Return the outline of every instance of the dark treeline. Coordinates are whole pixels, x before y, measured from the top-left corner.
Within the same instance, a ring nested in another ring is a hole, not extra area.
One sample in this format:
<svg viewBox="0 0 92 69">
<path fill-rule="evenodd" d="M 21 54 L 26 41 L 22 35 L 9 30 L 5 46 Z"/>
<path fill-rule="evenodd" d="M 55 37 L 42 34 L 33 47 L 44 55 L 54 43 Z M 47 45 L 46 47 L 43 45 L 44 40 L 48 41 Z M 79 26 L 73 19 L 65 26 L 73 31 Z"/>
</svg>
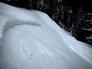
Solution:
<svg viewBox="0 0 92 69">
<path fill-rule="evenodd" d="M 1 1 L 15 6 L 22 7 L 28 9 L 33 9 L 41 11 L 46 13 L 55 21 L 62 27 L 66 29 L 64 30 L 66 30 L 72 33 L 72 35 L 76 37 L 76 39 L 80 40 L 81 41 L 85 42 L 92 45 L 92 9 L 91 9 L 92 7 L 91 0 L 1 0 Z"/>
</svg>

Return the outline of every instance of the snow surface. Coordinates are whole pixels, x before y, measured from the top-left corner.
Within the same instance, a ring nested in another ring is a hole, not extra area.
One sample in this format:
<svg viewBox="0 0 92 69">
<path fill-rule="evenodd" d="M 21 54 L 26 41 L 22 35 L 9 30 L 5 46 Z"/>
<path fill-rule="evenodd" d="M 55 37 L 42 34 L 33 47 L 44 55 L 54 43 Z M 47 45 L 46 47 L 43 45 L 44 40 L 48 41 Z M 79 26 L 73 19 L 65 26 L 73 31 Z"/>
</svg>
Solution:
<svg viewBox="0 0 92 69">
<path fill-rule="evenodd" d="M 42 12 L 34 10 L 29 10 L 31 11 L 22 8 L 18 8 L 2 3 L 0 3 L 0 45 L 1 43 L 0 48 L 0 69 L 92 69 L 92 49 L 86 44 L 76 40 L 75 38 L 68 34 L 65 30 L 61 28 L 46 14 Z"/>
</svg>

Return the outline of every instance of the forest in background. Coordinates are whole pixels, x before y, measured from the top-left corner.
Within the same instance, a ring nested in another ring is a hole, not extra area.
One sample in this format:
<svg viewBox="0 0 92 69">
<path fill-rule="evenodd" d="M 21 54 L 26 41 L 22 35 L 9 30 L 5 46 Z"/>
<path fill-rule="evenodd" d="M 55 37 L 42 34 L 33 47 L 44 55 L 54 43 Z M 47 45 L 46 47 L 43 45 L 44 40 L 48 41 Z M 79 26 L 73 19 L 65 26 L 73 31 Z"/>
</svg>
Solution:
<svg viewBox="0 0 92 69">
<path fill-rule="evenodd" d="M 0 0 L 2 2 L 13 5 L 14 6 L 25 8 L 31 10 L 29 9 L 33 9 L 41 11 L 47 14 L 61 27 L 63 27 L 63 28 L 71 33 L 72 33 L 73 36 L 77 39 L 81 41 L 92 45 L 92 8 L 91 10 L 92 6 L 91 4 L 92 2 L 89 0 L 84 0 L 86 1 L 80 0 Z"/>
</svg>

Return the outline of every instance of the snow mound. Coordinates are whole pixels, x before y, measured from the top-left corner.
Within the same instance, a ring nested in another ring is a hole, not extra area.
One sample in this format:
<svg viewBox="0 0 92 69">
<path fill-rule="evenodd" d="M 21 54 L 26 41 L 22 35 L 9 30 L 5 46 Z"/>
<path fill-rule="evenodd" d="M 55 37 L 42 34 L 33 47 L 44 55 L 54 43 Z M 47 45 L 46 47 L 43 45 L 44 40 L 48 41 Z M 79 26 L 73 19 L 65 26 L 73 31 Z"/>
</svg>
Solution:
<svg viewBox="0 0 92 69">
<path fill-rule="evenodd" d="M 30 11 L 25 9 L 19 8 L 14 7 L 3 3 L 0 3 L 0 42 L 1 40 L 0 47 L 0 68 L 3 69 L 92 69 L 92 50 L 91 48 L 87 46 L 87 44 L 81 42 L 76 40 L 75 38 L 68 34 L 67 33 L 64 29 L 60 28 L 48 15 L 42 12 L 34 10 L 30 10 Z"/>
</svg>

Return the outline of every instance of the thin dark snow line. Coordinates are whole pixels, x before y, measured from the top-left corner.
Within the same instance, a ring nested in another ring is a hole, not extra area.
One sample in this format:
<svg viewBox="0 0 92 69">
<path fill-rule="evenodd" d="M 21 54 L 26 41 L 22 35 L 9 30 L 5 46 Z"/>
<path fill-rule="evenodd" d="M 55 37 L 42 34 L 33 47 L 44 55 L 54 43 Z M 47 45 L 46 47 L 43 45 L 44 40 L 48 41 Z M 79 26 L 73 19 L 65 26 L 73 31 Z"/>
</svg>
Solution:
<svg viewBox="0 0 92 69">
<path fill-rule="evenodd" d="M 9 20 L 4 26 L 2 31 L 4 35 L 5 33 L 6 32 L 10 29 L 17 25 L 26 25 L 37 26 L 38 27 L 42 25 L 39 23 L 33 22 L 29 21 L 31 22 L 27 21 L 29 22 L 25 21 L 18 20 L 14 19 L 16 20 Z"/>
</svg>

